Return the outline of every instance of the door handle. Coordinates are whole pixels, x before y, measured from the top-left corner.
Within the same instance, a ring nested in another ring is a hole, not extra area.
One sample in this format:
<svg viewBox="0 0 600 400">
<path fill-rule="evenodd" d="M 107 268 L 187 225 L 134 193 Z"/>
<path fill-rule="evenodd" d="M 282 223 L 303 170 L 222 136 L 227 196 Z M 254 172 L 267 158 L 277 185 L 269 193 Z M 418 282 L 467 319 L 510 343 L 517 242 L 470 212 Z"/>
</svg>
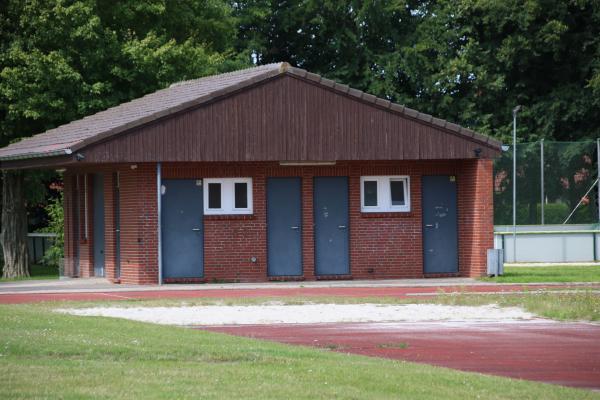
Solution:
<svg viewBox="0 0 600 400">
<path fill-rule="evenodd" d="M 432 227 L 435 225 L 431 224 L 426 224 L 425 227 Z"/>
<path fill-rule="evenodd" d="M 115 232 L 118 233 L 120 232 L 120 229 L 115 229 Z"/>
<path fill-rule="evenodd" d="M 347 228 L 346 225 L 339 225 L 338 228 L 341 229 L 346 229 Z"/>
<path fill-rule="evenodd" d="M 290 229 L 295 230 L 299 230 L 299 226 L 291 226 Z"/>
<path fill-rule="evenodd" d="M 201 231 L 200 230 L 200 228 L 192 228 L 192 231 L 197 232 Z"/>
</svg>

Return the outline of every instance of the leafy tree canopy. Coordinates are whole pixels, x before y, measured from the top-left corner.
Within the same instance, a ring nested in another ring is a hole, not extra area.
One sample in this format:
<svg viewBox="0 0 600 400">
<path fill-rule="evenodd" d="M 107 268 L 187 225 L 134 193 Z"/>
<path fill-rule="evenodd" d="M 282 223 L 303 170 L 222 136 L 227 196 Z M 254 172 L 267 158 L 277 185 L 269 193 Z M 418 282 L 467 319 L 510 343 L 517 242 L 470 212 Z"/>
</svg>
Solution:
<svg viewBox="0 0 600 400">
<path fill-rule="evenodd" d="M 600 137 L 600 3 L 596 0 L 449 0 L 427 1 L 394 0 L 365 2 L 356 0 L 243 0 L 233 2 L 234 13 L 240 20 L 237 49 L 252 54 L 259 63 L 286 60 L 313 71 L 362 89 L 505 140 L 510 136 L 513 106 L 521 103 L 519 138 L 530 141 L 538 139 L 573 140 Z"/>
<path fill-rule="evenodd" d="M 134 0 L 116 2 L 104 0 L 10 0 L 0 5 L 0 117 L 0 144 L 4 145 L 15 138 L 31 135 L 159 89 L 173 82 L 233 69 L 243 64 L 231 53 L 236 30 L 229 6 L 222 0 L 149 0 L 141 2 Z"/>
<path fill-rule="evenodd" d="M 172 82 L 233 69 L 245 64 L 285 61 L 370 92 L 506 140 L 510 134 L 512 108 L 519 103 L 524 106 L 520 114 L 519 138 L 529 141 L 538 139 L 575 140 L 600 136 L 600 3 L 595 0 L 379 0 L 366 2 L 358 0 L 171 0 L 8 0 L 0 3 L 0 146 L 17 137 L 36 133 L 166 86 Z"/>
</svg>

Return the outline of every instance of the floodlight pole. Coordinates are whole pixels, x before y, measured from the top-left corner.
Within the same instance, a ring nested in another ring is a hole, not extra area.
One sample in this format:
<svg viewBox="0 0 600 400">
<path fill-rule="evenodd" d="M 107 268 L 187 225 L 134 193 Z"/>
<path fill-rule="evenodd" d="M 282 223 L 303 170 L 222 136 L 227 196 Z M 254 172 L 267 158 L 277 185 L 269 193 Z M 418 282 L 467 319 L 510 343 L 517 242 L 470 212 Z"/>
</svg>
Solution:
<svg viewBox="0 0 600 400">
<path fill-rule="evenodd" d="M 516 140 L 517 118 L 517 114 L 521 107 L 522 106 L 518 105 L 513 109 L 513 263 L 517 263 L 516 256 L 516 247 L 517 243 L 516 236 L 516 176 L 517 178 L 516 169 L 516 159 L 517 155 L 516 148 Z"/>
<path fill-rule="evenodd" d="M 545 218 L 544 214 L 545 208 L 545 198 L 544 175 L 544 139 L 541 139 L 540 146 L 540 175 L 541 183 L 540 181 L 541 191 L 541 224 L 544 225 L 545 223 Z"/>
</svg>

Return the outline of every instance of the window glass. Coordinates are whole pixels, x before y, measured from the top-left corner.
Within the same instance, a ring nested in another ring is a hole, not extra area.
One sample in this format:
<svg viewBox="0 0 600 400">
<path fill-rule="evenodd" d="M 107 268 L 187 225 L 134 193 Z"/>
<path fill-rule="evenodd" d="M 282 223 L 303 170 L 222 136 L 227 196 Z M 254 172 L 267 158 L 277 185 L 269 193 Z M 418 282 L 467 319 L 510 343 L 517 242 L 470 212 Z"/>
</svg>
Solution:
<svg viewBox="0 0 600 400">
<path fill-rule="evenodd" d="M 404 181 L 400 180 L 390 180 L 391 203 L 392 206 L 400 206 L 405 205 L 404 186 Z"/>
<path fill-rule="evenodd" d="M 253 214 L 252 191 L 252 178 L 238 177 L 233 178 L 205 178 L 203 182 L 204 186 L 203 196 L 204 202 L 204 211 L 205 215 L 222 215 Z"/>
<path fill-rule="evenodd" d="M 364 206 L 378 206 L 377 191 L 377 181 L 364 181 Z"/>
<path fill-rule="evenodd" d="M 208 183 L 208 207 L 211 209 L 221 209 L 221 183 Z"/>
<path fill-rule="evenodd" d="M 234 195 L 235 199 L 235 203 L 234 207 L 237 208 L 244 208 L 242 209 L 248 208 L 248 195 L 247 197 L 248 188 L 247 183 L 243 182 L 244 183 L 235 183 L 234 189 L 235 193 Z"/>
<path fill-rule="evenodd" d="M 366 213 L 397 212 L 410 212 L 410 181 L 408 176 L 394 175 L 388 176 L 361 176 L 361 211 Z"/>
</svg>

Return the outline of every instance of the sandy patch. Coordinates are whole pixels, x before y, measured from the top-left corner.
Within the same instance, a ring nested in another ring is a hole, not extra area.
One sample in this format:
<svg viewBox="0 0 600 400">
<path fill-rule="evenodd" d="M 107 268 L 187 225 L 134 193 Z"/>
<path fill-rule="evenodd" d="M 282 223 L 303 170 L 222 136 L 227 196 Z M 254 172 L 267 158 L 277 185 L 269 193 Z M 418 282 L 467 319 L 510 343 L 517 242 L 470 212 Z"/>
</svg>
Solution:
<svg viewBox="0 0 600 400">
<path fill-rule="evenodd" d="M 308 304 L 306 305 L 260 305 L 238 306 L 192 306 L 170 307 L 100 307 L 77 309 L 58 309 L 54 311 L 73 315 L 113 317 L 169 325 L 226 325 L 323 323 L 358 322 L 416 322 L 439 321 L 480 321 L 509 322 L 517 320 L 529 320 L 537 317 L 516 307 L 502 308 L 494 305 L 474 306 L 457 306 L 426 304 L 389 305 L 367 304 Z"/>
</svg>

